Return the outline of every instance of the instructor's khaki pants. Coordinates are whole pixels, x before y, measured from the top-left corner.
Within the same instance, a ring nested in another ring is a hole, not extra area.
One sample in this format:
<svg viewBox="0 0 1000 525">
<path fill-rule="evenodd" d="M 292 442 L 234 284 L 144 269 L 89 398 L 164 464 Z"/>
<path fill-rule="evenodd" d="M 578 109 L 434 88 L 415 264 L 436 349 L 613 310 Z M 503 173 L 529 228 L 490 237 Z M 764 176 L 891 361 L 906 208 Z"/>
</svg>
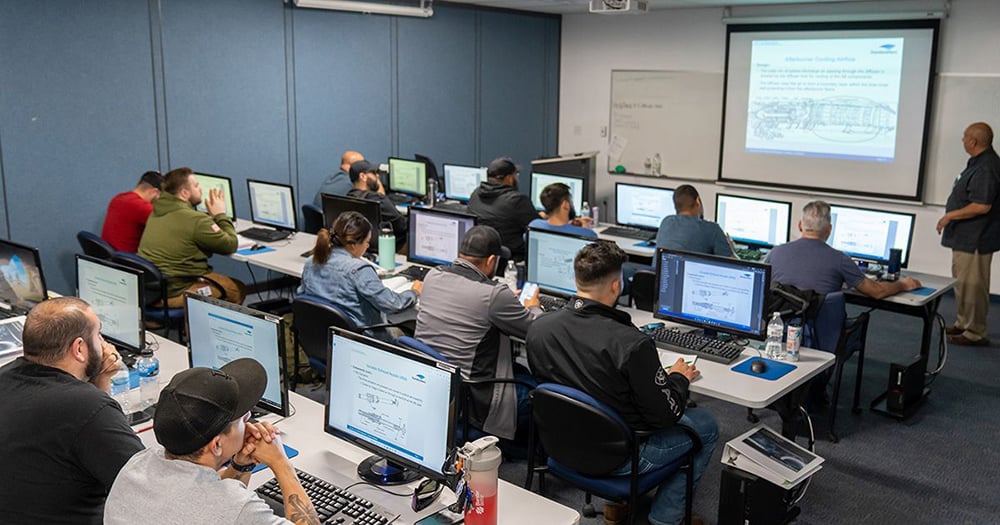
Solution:
<svg viewBox="0 0 1000 525">
<path fill-rule="evenodd" d="M 952 275 L 957 281 L 954 288 L 957 306 L 957 321 L 955 326 L 965 328 L 964 337 L 975 342 L 986 337 L 987 319 L 989 305 L 990 275 L 992 253 L 981 254 L 953 250 Z"/>
</svg>

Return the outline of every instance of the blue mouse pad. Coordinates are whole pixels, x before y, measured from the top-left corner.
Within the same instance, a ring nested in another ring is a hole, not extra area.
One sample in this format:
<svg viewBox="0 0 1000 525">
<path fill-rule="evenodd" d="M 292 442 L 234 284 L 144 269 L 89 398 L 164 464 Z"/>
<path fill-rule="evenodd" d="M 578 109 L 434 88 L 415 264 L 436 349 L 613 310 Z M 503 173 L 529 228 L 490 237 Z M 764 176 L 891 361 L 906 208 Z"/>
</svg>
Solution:
<svg viewBox="0 0 1000 525">
<path fill-rule="evenodd" d="M 909 293 L 924 296 L 929 296 L 937 290 L 933 288 L 922 287 L 910 291 Z"/>
<path fill-rule="evenodd" d="M 634 244 L 634 246 L 639 247 L 654 247 L 656 246 L 655 241 L 651 241 L 647 240 L 648 241 L 641 241 Z"/>
<path fill-rule="evenodd" d="M 286 445 L 283 445 L 286 455 L 290 459 L 296 457 L 299 453 L 299 451 Z M 256 473 L 267 468 L 269 468 L 264 463 L 259 464 L 253 469 L 252 473 Z"/>
<path fill-rule="evenodd" d="M 753 357 L 731 368 L 733 371 L 772 381 L 780 378 L 798 367 L 788 363 L 757 357 Z M 751 369 L 751 364 L 757 360 L 761 360 L 767 363 L 767 370 L 762 374 L 754 373 Z"/>
<path fill-rule="evenodd" d="M 261 249 L 256 250 L 252 250 L 252 249 L 248 247 L 237 251 L 238 254 L 248 256 L 258 254 L 266 253 L 275 251 L 275 249 L 270 247 L 265 247 Z"/>
</svg>

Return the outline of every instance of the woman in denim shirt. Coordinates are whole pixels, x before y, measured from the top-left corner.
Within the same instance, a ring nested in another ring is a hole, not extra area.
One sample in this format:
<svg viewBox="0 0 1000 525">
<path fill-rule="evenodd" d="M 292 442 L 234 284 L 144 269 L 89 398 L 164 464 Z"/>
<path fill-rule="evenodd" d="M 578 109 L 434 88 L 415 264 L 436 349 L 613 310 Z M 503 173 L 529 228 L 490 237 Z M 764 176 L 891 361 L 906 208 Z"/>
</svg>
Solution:
<svg viewBox="0 0 1000 525">
<path fill-rule="evenodd" d="M 340 307 L 349 318 L 359 326 L 385 323 L 383 313 L 395 313 L 411 307 L 416 303 L 422 282 L 414 280 L 412 289 L 399 294 L 383 285 L 377 274 L 374 266 L 362 258 L 368 247 L 372 236 L 372 226 L 364 216 L 357 212 L 344 212 L 333 222 L 333 233 L 324 228 L 318 234 L 312 257 L 305 263 L 301 284 L 296 293 L 316 295 Z M 392 339 L 383 329 L 369 334 L 382 339 Z"/>
</svg>

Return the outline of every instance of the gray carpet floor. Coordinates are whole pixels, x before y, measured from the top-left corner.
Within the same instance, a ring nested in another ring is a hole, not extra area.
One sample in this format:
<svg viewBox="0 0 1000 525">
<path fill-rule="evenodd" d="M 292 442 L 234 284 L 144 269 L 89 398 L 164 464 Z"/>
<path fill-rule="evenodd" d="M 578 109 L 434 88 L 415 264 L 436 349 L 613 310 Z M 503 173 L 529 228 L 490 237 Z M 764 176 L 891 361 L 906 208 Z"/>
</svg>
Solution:
<svg viewBox="0 0 1000 525">
<path fill-rule="evenodd" d="M 795 524 L 927 524 L 958 523 L 979 524 L 1000 523 L 1000 445 L 997 441 L 1000 428 L 1000 378 L 1000 304 L 994 304 L 990 333 L 995 343 L 989 347 L 950 347 L 945 367 L 932 385 L 932 393 L 919 412 L 903 423 L 869 411 L 868 403 L 887 388 L 889 362 L 902 362 L 919 352 L 920 323 L 919 319 L 878 311 L 872 314 L 861 399 L 862 413 L 855 416 L 850 410 L 855 363 L 846 365 L 837 425 L 840 443 L 826 441 L 826 414 L 813 417 L 817 432 L 816 452 L 825 458 L 824 468 L 814 476 L 811 485 L 799 505 L 802 511 Z M 746 408 L 695 395 L 698 406 L 711 410 L 718 420 L 721 436 L 712 461 L 695 492 L 694 511 L 709 523 L 715 523 L 718 515 L 722 444 L 753 427 L 746 419 Z M 583 506 L 583 493 L 549 475 L 544 496 L 578 510 Z M 501 478 L 522 486 L 526 472 L 526 461 L 507 461 L 500 467 Z M 946 295 L 939 311 L 949 323 L 954 320 L 954 299 Z M 763 423 L 780 430 L 780 420 L 773 411 L 757 411 Z M 602 524 L 601 516 L 581 519 L 582 525 Z M 937 365 L 936 347 L 932 350 L 931 369 Z M 598 512 L 604 501 L 594 498 Z"/>
</svg>

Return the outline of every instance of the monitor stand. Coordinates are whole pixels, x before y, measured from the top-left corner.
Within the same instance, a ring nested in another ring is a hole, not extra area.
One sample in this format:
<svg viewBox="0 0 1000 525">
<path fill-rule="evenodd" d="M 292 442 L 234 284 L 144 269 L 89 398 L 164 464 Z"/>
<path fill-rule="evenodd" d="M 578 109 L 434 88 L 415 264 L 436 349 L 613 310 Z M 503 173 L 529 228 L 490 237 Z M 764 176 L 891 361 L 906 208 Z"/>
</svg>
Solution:
<svg viewBox="0 0 1000 525">
<path fill-rule="evenodd" d="M 423 476 L 415 470 L 411 470 L 401 465 L 381 456 L 373 455 L 362 461 L 358 466 L 358 474 L 362 480 L 378 485 L 395 485 L 408 483 L 418 479 Z"/>
</svg>

